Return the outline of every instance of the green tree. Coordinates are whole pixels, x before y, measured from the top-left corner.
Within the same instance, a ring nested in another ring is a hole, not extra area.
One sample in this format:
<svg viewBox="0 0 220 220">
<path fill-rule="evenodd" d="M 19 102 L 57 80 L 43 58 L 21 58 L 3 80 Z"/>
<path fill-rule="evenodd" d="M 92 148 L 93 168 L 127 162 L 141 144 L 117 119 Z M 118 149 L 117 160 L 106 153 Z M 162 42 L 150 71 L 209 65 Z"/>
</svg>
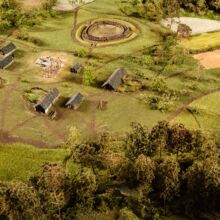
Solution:
<svg viewBox="0 0 220 220">
<path fill-rule="evenodd" d="M 41 207 L 40 200 L 35 190 L 31 187 L 24 183 L 19 182 L 15 182 L 7 183 L 0 182 L 0 219 L 15 219 L 19 220 L 40 219 L 44 219 L 45 215 L 44 217 Z"/>
<path fill-rule="evenodd" d="M 169 135 L 169 126 L 168 122 L 164 121 L 162 121 L 157 124 L 157 125 L 153 127 L 149 135 L 149 139 L 151 143 L 151 148 L 153 152 L 155 152 L 159 151 L 160 155 L 160 157 L 162 156 L 162 152 L 167 146 L 168 139 Z"/>
<path fill-rule="evenodd" d="M 155 165 L 153 161 L 149 158 L 151 157 L 147 157 L 142 154 L 143 155 L 139 155 L 137 159 L 134 162 L 134 172 L 136 176 L 137 177 L 132 177 L 135 178 L 137 181 L 138 185 L 138 189 L 141 194 L 141 197 L 146 197 L 152 189 L 152 183 L 155 177 L 154 174 L 155 169 Z"/>
<path fill-rule="evenodd" d="M 96 175 L 94 173 L 91 168 L 84 168 L 72 178 L 68 188 L 66 192 L 66 197 L 67 204 L 74 205 L 80 205 L 85 208 L 85 207 L 90 206 L 92 205 L 93 195 L 97 189 Z"/>
<path fill-rule="evenodd" d="M 186 153 L 192 151 L 194 147 L 193 144 L 193 136 L 191 131 L 185 128 L 186 127 L 182 124 L 174 124 L 169 130 L 168 145 L 168 149 L 170 152 L 174 152 L 177 153 L 177 157 L 179 153 Z"/>
<path fill-rule="evenodd" d="M 41 199 L 41 203 L 45 211 L 55 218 L 60 218 L 61 216 L 61 209 L 65 204 L 65 195 L 67 179 L 68 179 L 64 168 L 61 164 L 53 163 L 54 164 L 47 163 L 43 165 L 40 175 L 31 178 L 31 182 L 34 187 L 37 191 Z"/>
<path fill-rule="evenodd" d="M 187 195 L 188 195 L 186 203 L 187 208 L 188 212 L 213 211 L 219 209 L 220 195 L 220 170 L 219 161 L 212 158 L 208 158 L 201 161 L 196 161 L 187 171 L 184 176 L 187 183 Z"/>
<path fill-rule="evenodd" d="M 80 144 L 82 140 L 81 134 L 76 127 L 70 127 L 69 132 L 69 133 L 66 144 L 67 147 L 73 147 Z"/>
<path fill-rule="evenodd" d="M 86 66 L 83 70 L 83 84 L 87 86 L 88 86 L 92 85 L 95 81 L 95 77 L 91 68 L 87 66 L 87 68 Z"/>
<path fill-rule="evenodd" d="M 167 157 L 157 161 L 155 175 L 155 180 L 154 185 L 155 189 L 158 194 L 160 199 L 164 200 L 164 208 L 166 208 L 166 202 L 171 200 L 178 194 L 180 186 L 180 181 L 179 177 L 180 173 L 180 168 L 178 162 L 172 157 Z"/>
<path fill-rule="evenodd" d="M 120 210 L 119 219 L 117 220 L 139 220 L 139 218 L 131 211 L 133 210 L 131 210 L 126 207 Z"/>
<path fill-rule="evenodd" d="M 149 155 L 152 153 L 150 147 L 148 138 L 148 134 L 147 129 L 142 126 L 141 124 L 137 123 L 132 123 L 131 126 L 132 131 L 129 133 L 128 133 L 124 143 L 126 151 L 126 155 L 132 160 L 134 160 L 141 154 L 145 155 Z"/>
</svg>

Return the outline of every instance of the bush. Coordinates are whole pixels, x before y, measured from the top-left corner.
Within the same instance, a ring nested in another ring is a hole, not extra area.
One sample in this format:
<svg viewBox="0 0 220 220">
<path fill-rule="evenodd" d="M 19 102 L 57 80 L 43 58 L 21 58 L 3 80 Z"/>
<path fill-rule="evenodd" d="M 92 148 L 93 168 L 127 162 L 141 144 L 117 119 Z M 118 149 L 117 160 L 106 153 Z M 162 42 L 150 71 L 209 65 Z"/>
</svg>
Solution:
<svg viewBox="0 0 220 220">
<path fill-rule="evenodd" d="M 158 110 L 164 112 L 165 112 L 171 109 L 171 108 L 173 104 L 173 102 L 166 96 L 150 95 L 143 95 L 143 93 L 140 97 L 140 100 L 149 105 L 150 109 L 153 110 Z"/>
<path fill-rule="evenodd" d="M 87 68 L 86 66 L 83 70 L 83 84 L 87 86 L 88 86 L 92 85 L 95 81 L 95 77 L 91 68 L 87 66 Z"/>
<path fill-rule="evenodd" d="M 131 210 L 126 207 L 120 210 L 120 215 L 118 220 L 139 220 L 139 219 Z"/>
<path fill-rule="evenodd" d="M 151 88 L 152 90 L 157 92 L 160 93 L 167 93 L 168 89 L 168 87 L 164 78 L 160 77 L 154 77 L 151 82 Z"/>
<path fill-rule="evenodd" d="M 88 51 L 85 49 L 81 49 L 79 50 L 74 52 L 74 55 L 80 57 L 80 58 L 84 58 L 88 56 Z"/>
</svg>

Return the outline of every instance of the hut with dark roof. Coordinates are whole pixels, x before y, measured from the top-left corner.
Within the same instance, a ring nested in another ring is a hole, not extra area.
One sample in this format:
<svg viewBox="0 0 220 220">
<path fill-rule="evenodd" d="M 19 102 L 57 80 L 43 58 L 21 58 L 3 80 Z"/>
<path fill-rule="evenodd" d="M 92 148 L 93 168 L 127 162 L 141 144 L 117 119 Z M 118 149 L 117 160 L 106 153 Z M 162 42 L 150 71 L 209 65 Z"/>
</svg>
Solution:
<svg viewBox="0 0 220 220">
<path fill-rule="evenodd" d="M 102 86 L 103 87 L 107 89 L 113 90 L 117 90 L 120 86 L 124 77 L 127 76 L 127 71 L 123 68 L 121 67 L 115 70 L 115 71 Z"/>
<path fill-rule="evenodd" d="M 84 100 L 84 96 L 80 93 L 77 93 L 73 95 L 65 105 L 67 107 L 71 109 L 77 110 L 83 101 Z"/>
<path fill-rule="evenodd" d="M 4 56 L 6 57 L 10 55 L 16 51 L 16 46 L 12 43 L 10 43 L 4 47 L 0 49 L 0 53 Z"/>
<path fill-rule="evenodd" d="M 82 71 L 83 67 L 84 66 L 78 63 L 77 64 L 73 66 L 70 70 L 72 73 L 80 73 Z"/>
<path fill-rule="evenodd" d="M 37 103 L 34 107 L 36 111 L 42 113 L 47 114 L 52 106 L 57 100 L 59 97 L 59 93 L 58 89 L 55 88 L 51 90 L 42 100 Z"/>
<path fill-rule="evenodd" d="M 11 65 L 14 61 L 14 59 L 12 55 L 10 55 L 4 58 L 4 59 L 0 61 L 0 69 L 5 69 Z"/>
</svg>

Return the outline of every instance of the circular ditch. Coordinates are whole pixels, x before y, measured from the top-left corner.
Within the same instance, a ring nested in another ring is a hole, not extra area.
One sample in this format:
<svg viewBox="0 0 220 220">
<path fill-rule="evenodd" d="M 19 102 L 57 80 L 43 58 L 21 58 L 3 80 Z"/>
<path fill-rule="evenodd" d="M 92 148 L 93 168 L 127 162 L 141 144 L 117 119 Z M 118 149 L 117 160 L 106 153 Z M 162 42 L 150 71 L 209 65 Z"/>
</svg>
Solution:
<svg viewBox="0 0 220 220">
<path fill-rule="evenodd" d="M 76 39 L 82 43 L 89 45 L 94 44 L 97 46 L 103 46 L 112 45 L 112 44 L 125 42 L 134 38 L 138 35 L 138 30 L 135 25 L 134 25 L 129 22 L 123 20 L 113 19 L 115 20 L 103 19 L 97 19 L 99 20 L 95 20 L 84 23 L 79 26 L 76 32 Z"/>
</svg>

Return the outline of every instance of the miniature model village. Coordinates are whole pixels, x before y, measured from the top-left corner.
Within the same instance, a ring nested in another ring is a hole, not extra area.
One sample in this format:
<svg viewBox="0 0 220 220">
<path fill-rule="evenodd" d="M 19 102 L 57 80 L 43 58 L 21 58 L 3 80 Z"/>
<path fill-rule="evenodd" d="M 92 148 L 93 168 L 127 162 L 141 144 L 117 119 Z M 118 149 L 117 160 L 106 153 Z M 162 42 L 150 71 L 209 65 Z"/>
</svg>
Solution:
<svg viewBox="0 0 220 220">
<path fill-rule="evenodd" d="M 105 8 L 106 1 L 102 3 L 98 1 L 78 2 L 58 1 L 51 9 L 56 16 L 50 17 L 31 27 L 25 26 L 13 31 L 9 37 L 2 36 L 0 64 L 1 74 L 1 90 L 2 104 L 7 95 L 9 100 L 2 108 L 2 126 L 1 130 L 8 134 L 8 139 L 25 139 L 27 143 L 49 144 L 48 135 L 56 144 L 63 143 L 70 127 L 75 126 L 86 135 L 97 131 L 108 130 L 115 132 L 126 131 L 132 121 L 139 121 L 150 128 L 160 120 L 165 120 L 184 123 L 192 129 L 203 128 L 211 132 L 219 129 L 218 120 L 218 115 L 214 114 L 213 119 L 205 110 L 210 108 L 204 104 L 208 100 L 215 100 L 219 98 L 218 86 L 219 80 L 215 69 L 219 69 L 218 50 L 211 52 L 198 52 L 208 50 L 213 47 L 211 40 L 206 40 L 210 45 L 200 44 L 200 39 L 213 35 L 217 35 L 219 27 L 218 21 L 205 19 L 181 17 L 178 19 L 153 22 L 124 15 L 122 6 L 111 3 L 112 9 Z M 178 43 L 175 47 L 167 41 L 170 52 L 166 54 L 160 41 L 169 33 L 177 33 Z M 8 120 L 13 111 L 12 103 L 16 101 L 20 103 L 16 109 L 21 117 Z M 202 22 L 207 22 L 207 29 L 200 30 Z M 23 4 L 22 8 L 37 7 L 40 5 L 27 5 Z M 202 109 L 200 114 L 195 113 L 197 108 Z M 202 120 L 205 113 L 208 120 Z M 49 127 L 50 132 L 42 132 Z M 38 118 L 44 122 L 39 125 Z M 10 95 L 9 90 L 17 95 Z M 58 126 L 62 127 L 61 131 L 57 130 Z M 111 17 L 111 13 L 116 15 Z"/>
<path fill-rule="evenodd" d="M 219 163 L 220 151 L 220 1 L 214 0 L 191 1 L 187 0 L 0 0 L 0 219 L 21 220 L 69 219 L 84 220 L 146 220 L 157 219 L 176 220 L 197 219 L 220 220 L 220 168 Z"/>
</svg>

